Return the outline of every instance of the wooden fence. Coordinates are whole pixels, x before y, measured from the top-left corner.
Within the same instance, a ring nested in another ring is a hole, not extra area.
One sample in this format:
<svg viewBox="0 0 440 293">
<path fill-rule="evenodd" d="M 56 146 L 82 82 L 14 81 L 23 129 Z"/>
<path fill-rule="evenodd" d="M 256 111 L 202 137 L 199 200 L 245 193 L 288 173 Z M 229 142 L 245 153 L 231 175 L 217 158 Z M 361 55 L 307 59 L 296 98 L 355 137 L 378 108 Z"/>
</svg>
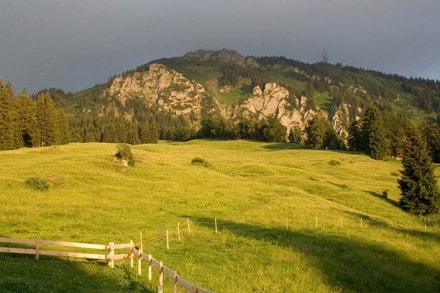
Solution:
<svg viewBox="0 0 440 293">
<path fill-rule="evenodd" d="M 177 283 L 190 292 L 201 293 L 210 293 L 211 291 L 199 288 L 179 276 L 176 272 L 165 266 L 162 262 L 158 261 L 150 255 L 143 253 L 143 246 L 141 237 L 141 248 L 135 247 L 133 241 L 123 244 L 115 244 L 113 241 L 108 244 L 91 244 L 71 242 L 44 240 L 38 237 L 35 239 L 24 239 L 4 238 L 0 237 L 0 243 L 5 243 L 16 246 L 31 245 L 35 248 L 12 247 L 6 246 L 0 246 L 0 252 L 6 253 L 25 254 L 35 255 L 35 259 L 38 260 L 40 255 L 54 256 L 59 257 L 82 258 L 100 260 L 106 260 L 109 266 L 113 268 L 115 260 L 121 260 L 130 259 L 132 269 L 134 265 L 133 257 L 136 255 L 138 258 L 138 275 L 142 274 L 141 260 L 148 260 L 148 280 L 152 281 L 152 266 L 155 266 L 159 271 L 158 292 L 163 292 L 163 279 L 164 273 L 173 280 L 173 291 L 177 293 Z M 106 251 L 102 254 L 96 253 L 72 252 L 42 249 L 48 246 L 53 247 L 68 247 L 82 249 L 101 250 Z M 121 250 L 124 249 L 130 249 L 127 253 L 114 254 L 116 250 Z"/>
</svg>

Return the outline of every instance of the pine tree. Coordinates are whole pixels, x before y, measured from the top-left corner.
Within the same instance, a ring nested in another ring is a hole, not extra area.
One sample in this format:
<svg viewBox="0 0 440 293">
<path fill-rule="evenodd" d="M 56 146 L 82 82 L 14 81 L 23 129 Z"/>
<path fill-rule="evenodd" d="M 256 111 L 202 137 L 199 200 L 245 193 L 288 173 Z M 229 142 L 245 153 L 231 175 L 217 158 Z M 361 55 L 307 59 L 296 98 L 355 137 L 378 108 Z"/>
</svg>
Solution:
<svg viewBox="0 0 440 293">
<path fill-rule="evenodd" d="M 37 124 L 39 131 L 39 146 L 46 146 L 53 145 L 57 143 L 57 139 L 58 125 L 57 126 L 58 118 L 58 114 L 55 105 L 48 92 L 43 92 L 38 96 L 36 105 L 37 107 Z"/>
<path fill-rule="evenodd" d="M 427 142 L 429 151 L 433 162 L 436 163 L 440 163 L 440 125 L 436 124 L 431 124 L 433 125 L 422 125 L 422 131 L 423 137 L 425 137 Z"/>
<path fill-rule="evenodd" d="M 398 182 L 399 187 L 402 195 L 399 202 L 402 209 L 416 215 L 426 215 L 438 212 L 440 197 L 437 185 L 437 181 L 434 175 L 434 168 L 427 149 L 426 143 L 414 126 L 409 124 L 403 148 L 403 156 L 402 160 L 403 170 L 400 171 L 402 175 Z"/>
<path fill-rule="evenodd" d="M 320 115 L 317 115 L 311 119 L 306 129 L 307 139 L 306 143 L 310 145 L 314 149 L 342 149 L 344 146 L 342 141 L 337 135 L 335 131 L 331 125 L 329 120 L 324 117 Z"/>
<path fill-rule="evenodd" d="M 365 142 L 365 138 L 363 134 L 362 127 L 362 121 L 360 120 L 354 120 L 350 125 L 348 131 L 349 133 L 347 141 L 349 149 L 351 150 L 358 151 L 364 151 L 366 148 L 367 143 Z"/>
<path fill-rule="evenodd" d="M 8 82 L 4 86 L 0 79 L 0 150 L 15 149 L 21 146 L 20 134 L 20 130 L 18 108 L 16 98 L 13 89 L 12 84 Z"/>
<path fill-rule="evenodd" d="M 69 123 L 66 114 L 62 108 L 58 108 L 57 111 L 57 129 L 58 127 L 57 133 L 58 137 L 57 138 L 57 143 L 62 144 L 66 144 L 70 142 L 70 136 Z"/>
<path fill-rule="evenodd" d="M 33 147 L 38 145 L 37 127 L 36 108 L 35 101 L 30 98 L 24 93 L 20 94 L 19 102 L 20 124 L 21 132 L 22 146 L 27 147 Z"/>
<path fill-rule="evenodd" d="M 374 159 L 378 160 L 382 160 L 386 158 L 388 154 L 389 150 L 389 144 L 386 139 L 384 129 L 380 115 L 379 111 L 376 107 L 372 106 L 368 106 L 365 111 L 365 114 L 363 120 L 363 133 L 364 139 L 369 142 L 364 146 L 366 147 L 365 152 L 369 155 Z"/>
</svg>

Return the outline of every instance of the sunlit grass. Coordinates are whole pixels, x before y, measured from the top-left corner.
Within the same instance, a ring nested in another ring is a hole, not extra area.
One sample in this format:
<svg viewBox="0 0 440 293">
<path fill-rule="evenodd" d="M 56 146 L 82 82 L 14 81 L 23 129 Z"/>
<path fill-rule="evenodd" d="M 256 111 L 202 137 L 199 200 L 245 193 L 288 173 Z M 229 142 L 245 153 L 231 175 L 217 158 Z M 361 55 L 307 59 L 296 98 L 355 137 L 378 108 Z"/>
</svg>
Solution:
<svg viewBox="0 0 440 293">
<path fill-rule="evenodd" d="M 363 154 L 295 149 L 283 144 L 269 144 L 245 141 L 215 141 L 198 140 L 185 143 L 161 142 L 156 145 L 131 146 L 137 166 L 125 168 L 112 160 L 117 145 L 94 143 L 0 152 L 0 237 L 34 238 L 38 235 L 43 239 L 96 243 L 139 241 L 139 232 L 143 233 L 145 252 L 150 253 L 193 283 L 218 292 L 289 292 L 406 291 L 433 292 L 439 290 L 440 228 L 436 217 L 426 220 L 408 215 L 398 208 L 399 193 L 396 175 L 402 164 L 397 161 L 375 161 Z M 101 265 L 85 262 L 66 263 L 43 257 L 38 264 L 31 258 L 2 255 L 0 259 L 0 266 L 8 284 L 0 282 L 0 290 L 22 281 L 21 272 L 37 265 L 47 271 L 63 268 L 67 274 L 77 273 L 85 278 L 100 275 L 100 279 L 90 286 L 108 291 L 110 286 L 115 291 L 153 289 L 157 282 L 149 285 L 145 276 L 138 278 L 124 264 L 113 270 Z M 50 181 L 49 191 L 37 191 L 26 187 L 25 180 L 30 177 L 39 177 Z M 65 290 L 77 291 L 89 285 L 78 277 L 68 284 L 63 282 Z M 45 280 L 31 273 L 24 275 L 30 287 Z M 203 158 L 208 164 L 191 164 L 195 157 Z M 166 249 L 166 230 L 170 230 L 170 250 Z M 181 242 L 177 240 L 177 223 L 181 225 Z M 51 278 L 64 278 L 63 273 L 55 273 Z M 45 285 L 45 289 L 56 291 L 62 289 Z M 218 223 L 218 234 L 214 230 L 215 217 Z M 186 229 L 190 221 L 191 235 Z M 386 189 L 388 198 L 381 196 Z M 8 269 L 12 262 L 17 264 Z"/>
</svg>

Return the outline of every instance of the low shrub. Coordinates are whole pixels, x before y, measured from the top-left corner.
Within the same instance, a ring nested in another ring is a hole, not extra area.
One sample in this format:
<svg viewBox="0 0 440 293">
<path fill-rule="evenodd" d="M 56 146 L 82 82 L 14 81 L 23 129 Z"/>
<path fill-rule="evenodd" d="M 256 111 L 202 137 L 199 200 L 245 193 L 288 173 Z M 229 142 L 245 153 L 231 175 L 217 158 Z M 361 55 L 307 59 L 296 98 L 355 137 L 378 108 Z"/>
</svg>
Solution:
<svg viewBox="0 0 440 293">
<path fill-rule="evenodd" d="M 49 189 L 49 183 L 47 180 L 37 177 L 31 177 L 25 180 L 25 185 L 30 188 L 36 190 L 40 191 L 44 191 Z"/>
<path fill-rule="evenodd" d="M 204 159 L 199 157 L 196 157 L 192 159 L 191 163 L 194 165 L 201 165 L 206 167 L 210 167 L 212 165 L 209 162 Z"/>
<path fill-rule="evenodd" d="M 342 164 L 338 161 L 336 160 L 333 160 L 329 161 L 329 164 L 333 166 L 339 165 Z"/>
<path fill-rule="evenodd" d="M 126 160 L 128 163 L 128 165 L 134 166 L 135 164 L 134 158 L 132 153 L 130 145 L 129 145 L 125 143 L 121 143 L 117 145 L 117 151 L 115 154 L 115 158 L 119 160 Z"/>
</svg>

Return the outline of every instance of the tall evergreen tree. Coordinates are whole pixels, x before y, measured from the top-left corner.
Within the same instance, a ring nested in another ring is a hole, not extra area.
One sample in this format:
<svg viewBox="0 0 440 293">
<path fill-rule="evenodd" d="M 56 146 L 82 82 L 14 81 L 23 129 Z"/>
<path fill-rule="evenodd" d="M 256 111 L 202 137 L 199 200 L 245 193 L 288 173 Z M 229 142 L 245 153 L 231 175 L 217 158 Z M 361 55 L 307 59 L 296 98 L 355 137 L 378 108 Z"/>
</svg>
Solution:
<svg viewBox="0 0 440 293">
<path fill-rule="evenodd" d="M 425 141 L 414 126 L 410 125 L 407 128 L 407 133 L 404 144 L 403 151 L 403 156 L 402 160 L 403 170 L 400 171 L 402 176 L 397 182 L 401 191 L 400 205 L 402 209 L 416 215 L 428 215 L 439 211 L 440 197 L 436 179 L 434 175 L 434 169 L 427 148 Z"/>
<path fill-rule="evenodd" d="M 69 123 L 66 114 L 62 108 L 58 108 L 57 111 L 57 130 L 58 128 L 57 135 L 58 133 L 57 142 L 59 144 L 66 144 L 70 142 L 70 136 Z"/>
<path fill-rule="evenodd" d="M 20 96 L 19 101 L 20 124 L 21 132 L 22 143 L 21 143 L 23 147 L 32 147 L 38 145 L 38 136 L 37 125 L 36 110 L 35 101 L 28 97 L 23 92 Z"/>
<path fill-rule="evenodd" d="M 37 98 L 36 107 L 37 105 L 37 124 L 39 131 L 39 146 L 46 146 L 53 145 L 57 143 L 57 139 L 58 125 L 57 126 L 58 118 L 58 114 L 55 105 L 48 92 L 42 92 Z"/>
<path fill-rule="evenodd" d="M 9 82 L 4 85 L 0 79 L 0 149 L 3 150 L 9 149 L 13 149 L 17 148 L 21 146 L 19 117 L 17 101 L 13 89 L 12 84 Z"/>
<path fill-rule="evenodd" d="M 364 134 L 363 136 L 362 125 L 362 120 L 354 120 L 350 125 L 348 129 L 349 134 L 348 136 L 347 143 L 350 150 L 357 151 L 364 151 L 366 148 L 367 143 Z"/>
<path fill-rule="evenodd" d="M 317 115 L 311 119 L 306 129 L 307 139 L 306 143 L 310 145 L 314 149 L 339 149 L 343 148 L 343 143 L 341 139 L 337 135 L 335 131 L 331 125 L 329 120 L 322 116 Z"/>
<path fill-rule="evenodd" d="M 422 131 L 423 137 L 425 137 L 427 142 L 429 151 L 431 156 L 434 163 L 440 163 L 440 125 L 436 124 L 431 124 L 433 125 L 423 125 L 422 127 Z"/>
<path fill-rule="evenodd" d="M 325 118 L 317 115 L 310 120 L 306 128 L 307 139 L 306 142 L 308 144 L 313 148 L 311 149 L 321 149 L 325 148 L 324 144 L 325 140 L 325 134 L 327 130 L 328 126 Z"/>
<path fill-rule="evenodd" d="M 365 152 L 369 155 L 374 159 L 378 160 L 382 160 L 386 158 L 388 154 L 389 150 L 389 144 L 386 139 L 384 130 L 383 125 L 379 111 L 376 107 L 370 105 L 366 108 L 363 120 L 363 135 L 367 142 L 369 143 L 364 146 L 366 147 Z"/>
</svg>

